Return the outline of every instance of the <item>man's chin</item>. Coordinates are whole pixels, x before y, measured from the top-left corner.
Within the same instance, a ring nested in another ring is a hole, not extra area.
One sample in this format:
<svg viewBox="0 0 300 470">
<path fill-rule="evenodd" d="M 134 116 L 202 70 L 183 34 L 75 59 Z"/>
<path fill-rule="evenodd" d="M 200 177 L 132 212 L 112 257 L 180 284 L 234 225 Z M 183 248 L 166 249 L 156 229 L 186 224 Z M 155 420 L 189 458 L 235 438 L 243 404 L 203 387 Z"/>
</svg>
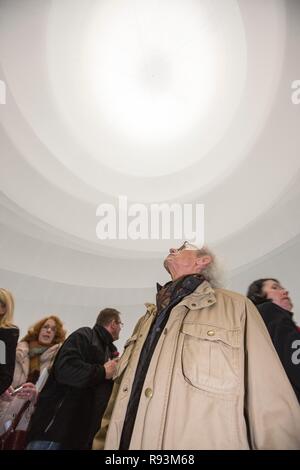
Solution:
<svg viewBox="0 0 300 470">
<path fill-rule="evenodd" d="M 168 258 L 165 259 L 163 264 L 165 269 L 166 269 L 169 274 L 171 274 L 170 271 L 168 264 Z"/>
</svg>

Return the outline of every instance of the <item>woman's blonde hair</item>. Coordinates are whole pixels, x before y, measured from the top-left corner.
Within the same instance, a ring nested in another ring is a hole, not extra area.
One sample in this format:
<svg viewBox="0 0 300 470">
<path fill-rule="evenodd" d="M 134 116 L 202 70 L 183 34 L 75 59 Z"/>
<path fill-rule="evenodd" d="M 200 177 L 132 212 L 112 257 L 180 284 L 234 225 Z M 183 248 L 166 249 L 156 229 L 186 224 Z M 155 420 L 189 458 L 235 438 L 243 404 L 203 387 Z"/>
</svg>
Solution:
<svg viewBox="0 0 300 470">
<path fill-rule="evenodd" d="M 48 316 L 43 318 L 37 322 L 31 327 L 29 329 L 26 335 L 21 341 L 27 341 L 25 342 L 34 341 L 38 341 L 39 334 L 42 327 L 49 319 L 51 319 L 55 322 L 56 326 L 56 332 L 53 340 L 53 344 L 57 344 L 61 343 L 65 340 L 66 336 L 66 331 L 63 327 L 63 324 L 61 320 L 55 315 L 50 315 Z"/>
<path fill-rule="evenodd" d="M 3 288 L 0 288 L 0 302 L 2 305 L 6 310 L 5 314 L 1 316 L 0 317 L 0 327 L 5 328 L 10 328 L 16 326 L 11 322 L 13 322 L 14 306 L 14 299 L 10 291 L 7 290 Z"/>
</svg>

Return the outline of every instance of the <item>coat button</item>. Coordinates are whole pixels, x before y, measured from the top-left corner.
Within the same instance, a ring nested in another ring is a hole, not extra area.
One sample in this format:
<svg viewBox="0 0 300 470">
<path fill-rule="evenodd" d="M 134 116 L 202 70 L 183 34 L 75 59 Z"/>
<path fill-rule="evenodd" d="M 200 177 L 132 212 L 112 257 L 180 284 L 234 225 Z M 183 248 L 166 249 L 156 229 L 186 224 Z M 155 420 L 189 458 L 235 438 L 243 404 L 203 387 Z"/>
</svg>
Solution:
<svg viewBox="0 0 300 470">
<path fill-rule="evenodd" d="M 152 398 L 153 394 L 153 390 L 150 388 L 146 388 L 145 391 L 145 396 L 148 398 Z"/>
<path fill-rule="evenodd" d="M 123 389 L 123 392 L 127 392 L 128 391 L 128 387 L 125 386 Z"/>
<path fill-rule="evenodd" d="M 191 303 L 192 308 L 193 307 L 196 307 L 197 304 L 195 303 Z"/>
<path fill-rule="evenodd" d="M 208 336 L 214 336 L 215 335 L 215 331 L 213 330 L 209 330 L 207 333 Z"/>
<path fill-rule="evenodd" d="M 213 301 L 212 299 L 208 299 L 207 301 L 210 305 Z"/>
</svg>

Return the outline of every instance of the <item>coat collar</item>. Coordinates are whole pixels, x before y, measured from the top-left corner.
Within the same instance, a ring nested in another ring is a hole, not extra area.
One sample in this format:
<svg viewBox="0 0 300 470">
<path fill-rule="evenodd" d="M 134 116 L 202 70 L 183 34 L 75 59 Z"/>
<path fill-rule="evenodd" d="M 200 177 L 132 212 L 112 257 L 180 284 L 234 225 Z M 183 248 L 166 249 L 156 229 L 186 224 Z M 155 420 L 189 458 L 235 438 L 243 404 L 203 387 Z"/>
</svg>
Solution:
<svg viewBox="0 0 300 470">
<path fill-rule="evenodd" d="M 205 281 L 200 284 L 195 290 L 195 291 L 188 295 L 177 304 L 175 308 L 182 306 L 186 306 L 190 310 L 195 310 L 200 309 L 214 305 L 216 302 L 215 290 L 212 287 L 209 282 L 205 280 Z M 156 305 L 152 303 L 145 303 L 147 310 L 147 314 L 155 316 L 157 312 Z"/>
<path fill-rule="evenodd" d="M 105 330 L 107 329 L 100 325 L 98 325 L 96 324 L 93 329 L 94 329 L 100 338 L 108 345 L 112 343 L 113 342 L 113 338 L 109 331 Z"/>
</svg>

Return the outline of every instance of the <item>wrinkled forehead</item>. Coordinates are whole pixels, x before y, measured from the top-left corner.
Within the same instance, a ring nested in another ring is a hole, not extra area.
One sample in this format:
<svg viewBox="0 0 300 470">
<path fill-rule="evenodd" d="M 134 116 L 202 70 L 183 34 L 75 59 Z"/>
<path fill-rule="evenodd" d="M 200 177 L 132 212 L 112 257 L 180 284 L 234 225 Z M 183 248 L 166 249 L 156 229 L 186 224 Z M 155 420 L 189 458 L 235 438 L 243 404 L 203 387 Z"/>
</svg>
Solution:
<svg viewBox="0 0 300 470">
<path fill-rule="evenodd" d="M 187 241 L 185 241 L 178 249 L 178 251 L 185 250 L 191 250 L 198 251 L 199 249 L 198 247 L 192 244 Z"/>
</svg>

